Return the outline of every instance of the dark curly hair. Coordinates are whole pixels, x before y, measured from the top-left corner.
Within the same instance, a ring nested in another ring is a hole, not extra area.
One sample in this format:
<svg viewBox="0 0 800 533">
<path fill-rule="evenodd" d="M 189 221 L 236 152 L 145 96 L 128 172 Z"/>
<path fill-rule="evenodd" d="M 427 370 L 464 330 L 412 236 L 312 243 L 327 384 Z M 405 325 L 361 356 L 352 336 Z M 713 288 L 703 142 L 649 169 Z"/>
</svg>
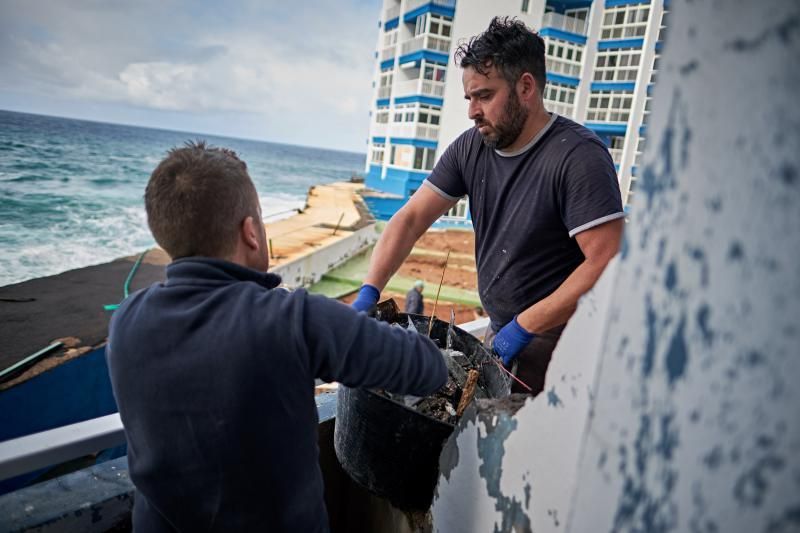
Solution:
<svg viewBox="0 0 800 533">
<path fill-rule="evenodd" d="M 546 81 L 545 58 L 545 44 L 541 37 L 522 22 L 514 18 L 504 17 L 494 17 L 487 30 L 459 46 L 454 55 L 455 61 L 463 68 L 471 67 L 484 76 L 493 65 L 512 87 L 526 71 L 535 79 L 539 93 L 543 94 Z"/>
<path fill-rule="evenodd" d="M 207 146 L 204 141 L 188 142 L 182 147 L 172 149 L 152 173 L 145 191 L 145 204 L 149 227 L 157 243 L 174 259 L 192 256 L 225 258 L 234 251 L 240 224 L 248 215 L 260 222 L 257 191 L 247 171 L 247 165 L 232 150 Z"/>
</svg>

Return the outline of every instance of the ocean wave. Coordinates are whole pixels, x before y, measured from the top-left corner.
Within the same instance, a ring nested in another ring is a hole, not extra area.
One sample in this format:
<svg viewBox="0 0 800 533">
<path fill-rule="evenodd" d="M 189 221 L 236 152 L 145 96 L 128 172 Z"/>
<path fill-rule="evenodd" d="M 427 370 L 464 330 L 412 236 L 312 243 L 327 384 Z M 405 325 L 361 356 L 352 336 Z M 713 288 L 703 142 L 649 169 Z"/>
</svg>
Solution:
<svg viewBox="0 0 800 533">
<path fill-rule="evenodd" d="M 33 182 L 46 181 L 50 181 L 54 179 L 49 176 L 44 175 L 40 174 L 27 174 L 15 177 L 1 180 L 1 181 L 20 183 Z"/>
<path fill-rule="evenodd" d="M 136 254 L 155 245 L 146 223 L 146 217 L 143 207 L 123 207 L 89 215 L 76 211 L 69 211 L 66 220 L 52 226 L 47 234 L 43 234 L 35 241 L 26 239 L 27 232 L 16 232 L 16 242 L 12 243 L 6 253 L 0 254 L 0 286 L 16 283 L 38 277 L 52 275 L 68 270 L 106 262 L 122 257 Z M 7 241 L 11 233 L 10 228 L 5 228 L 3 241 Z"/>
</svg>

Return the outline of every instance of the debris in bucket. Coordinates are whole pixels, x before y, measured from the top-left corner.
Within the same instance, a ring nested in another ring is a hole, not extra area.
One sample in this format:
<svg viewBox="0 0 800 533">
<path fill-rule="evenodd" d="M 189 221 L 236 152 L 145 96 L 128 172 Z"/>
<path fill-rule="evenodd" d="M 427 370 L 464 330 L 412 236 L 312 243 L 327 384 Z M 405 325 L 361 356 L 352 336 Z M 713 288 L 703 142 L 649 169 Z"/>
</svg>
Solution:
<svg viewBox="0 0 800 533">
<path fill-rule="evenodd" d="M 391 394 L 383 391 L 384 395 L 402 403 L 406 406 L 426 415 L 446 423 L 453 424 L 457 422 L 467 405 L 475 398 L 488 398 L 489 395 L 478 382 L 480 372 L 474 366 L 466 355 L 456 350 L 441 350 L 448 367 L 448 379 L 445 385 L 434 394 L 424 398 Z"/>
</svg>

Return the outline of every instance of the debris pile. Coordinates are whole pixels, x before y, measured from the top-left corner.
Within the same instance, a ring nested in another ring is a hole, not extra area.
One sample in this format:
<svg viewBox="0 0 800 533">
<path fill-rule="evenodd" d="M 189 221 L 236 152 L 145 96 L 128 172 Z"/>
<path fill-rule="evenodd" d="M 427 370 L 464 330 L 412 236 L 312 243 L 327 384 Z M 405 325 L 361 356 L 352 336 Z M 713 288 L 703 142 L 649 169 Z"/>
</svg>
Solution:
<svg viewBox="0 0 800 533">
<path fill-rule="evenodd" d="M 422 398 L 416 396 L 391 394 L 385 391 L 379 391 L 385 396 L 399 402 L 423 414 L 445 423 L 455 425 L 465 409 L 474 398 L 482 399 L 491 397 L 480 378 L 485 363 L 476 363 L 477 353 L 470 357 L 459 351 L 452 349 L 454 332 L 452 322 L 446 334 L 445 347 L 441 351 L 448 368 L 448 379 L 445 385 L 437 392 L 429 396 Z M 407 330 L 417 331 L 417 326 L 408 318 Z M 395 327 L 403 327 L 396 323 Z"/>
</svg>

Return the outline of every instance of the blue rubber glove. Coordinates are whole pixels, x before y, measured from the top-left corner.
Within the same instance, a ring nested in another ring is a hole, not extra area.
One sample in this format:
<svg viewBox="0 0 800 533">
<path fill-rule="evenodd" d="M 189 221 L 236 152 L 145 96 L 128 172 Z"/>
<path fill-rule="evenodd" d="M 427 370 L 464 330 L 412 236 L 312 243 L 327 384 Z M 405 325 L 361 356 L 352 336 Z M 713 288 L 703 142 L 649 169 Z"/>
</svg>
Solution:
<svg viewBox="0 0 800 533">
<path fill-rule="evenodd" d="M 360 312 L 369 312 L 377 303 L 381 292 L 375 287 L 365 283 L 360 289 L 356 300 L 352 302 L 351 307 Z"/>
<path fill-rule="evenodd" d="M 525 330 L 517 321 L 517 316 L 515 316 L 512 321 L 505 325 L 497 334 L 493 341 L 493 348 L 495 352 L 501 359 L 504 365 L 508 367 L 522 350 L 537 336 Z"/>
</svg>

